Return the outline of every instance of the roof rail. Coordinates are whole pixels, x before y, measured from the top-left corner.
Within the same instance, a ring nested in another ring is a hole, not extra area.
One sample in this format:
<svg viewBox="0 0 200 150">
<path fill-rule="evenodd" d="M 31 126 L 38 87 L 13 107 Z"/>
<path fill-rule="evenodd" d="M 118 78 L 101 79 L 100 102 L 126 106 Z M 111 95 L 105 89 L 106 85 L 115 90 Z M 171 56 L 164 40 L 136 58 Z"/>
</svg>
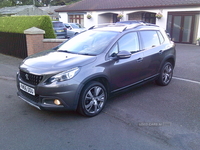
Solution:
<svg viewBox="0 0 200 150">
<path fill-rule="evenodd" d="M 126 31 L 124 30 L 135 28 L 139 26 L 144 26 L 145 24 L 141 22 L 141 23 L 130 24 L 126 25 L 126 29 L 125 27 L 123 31 Z"/>
<path fill-rule="evenodd" d="M 128 29 L 137 28 L 139 26 L 156 26 L 156 25 L 148 23 L 141 22 L 137 22 L 132 24 L 118 23 L 109 23 L 99 24 L 92 26 L 89 28 L 87 29 L 89 30 L 99 28 L 106 27 L 114 29 L 113 27 L 117 27 L 116 28 L 115 30 L 121 32 L 122 32 Z"/>
<path fill-rule="evenodd" d="M 121 24 L 110 23 L 107 23 L 103 24 L 99 24 L 92 26 L 89 28 L 87 29 L 90 30 L 99 28 L 106 27 L 107 29 L 108 30 L 114 30 L 120 32 L 124 31 L 124 29 L 125 29 L 127 25 Z M 111 28 L 113 29 L 110 29 Z"/>
<path fill-rule="evenodd" d="M 114 25 L 114 23 L 103 23 L 105 24 L 100 24 L 94 25 L 87 29 L 90 30 L 96 28 L 98 28 L 110 26 Z"/>
</svg>

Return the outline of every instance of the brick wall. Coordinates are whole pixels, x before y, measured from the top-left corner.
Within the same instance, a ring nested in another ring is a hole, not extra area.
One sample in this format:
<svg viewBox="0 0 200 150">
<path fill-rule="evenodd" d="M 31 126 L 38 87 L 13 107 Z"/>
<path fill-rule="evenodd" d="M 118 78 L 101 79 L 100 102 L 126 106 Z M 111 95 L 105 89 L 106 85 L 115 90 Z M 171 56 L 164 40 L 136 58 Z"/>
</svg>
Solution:
<svg viewBox="0 0 200 150">
<path fill-rule="evenodd" d="M 42 42 L 43 38 L 43 35 L 39 34 L 28 35 L 27 33 L 26 37 L 27 45 L 27 52 L 28 56 L 33 54 L 36 53 L 40 52 L 40 51 L 44 50 L 43 41 Z"/>
<path fill-rule="evenodd" d="M 67 39 L 43 39 L 43 49 L 46 50 L 50 49 L 57 46 L 66 40 Z"/>
<path fill-rule="evenodd" d="M 62 43 L 62 42 L 66 40 L 67 39 L 45 39 L 43 38 L 45 33 L 45 31 L 37 28 L 35 27 L 33 27 L 24 31 L 24 34 L 26 34 L 27 50 L 27 52 L 28 56 L 39 52 L 53 48 L 57 46 Z"/>
</svg>

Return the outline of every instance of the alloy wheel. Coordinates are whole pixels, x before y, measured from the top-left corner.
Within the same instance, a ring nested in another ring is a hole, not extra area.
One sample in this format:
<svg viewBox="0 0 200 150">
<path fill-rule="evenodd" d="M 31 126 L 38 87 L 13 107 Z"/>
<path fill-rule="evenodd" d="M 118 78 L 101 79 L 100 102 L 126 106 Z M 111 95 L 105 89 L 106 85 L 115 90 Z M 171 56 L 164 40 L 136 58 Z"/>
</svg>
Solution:
<svg viewBox="0 0 200 150">
<path fill-rule="evenodd" d="M 165 84 L 168 84 L 170 81 L 172 77 L 173 71 L 171 64 L 167 64 L 164 69 L 163 72 L 162 79 Z"/>
<path fill-rule="evenodd" d="M 84 104 L 85 110 L 89 113 L 95 114 L 99 112 L 102 108 L 104 104 L 105 98 L 105 93 L 103 89 L 99 86 L 93 86 L 95 87 L 91 87 L 87 92 L 85 96 Z"/>
</svg>

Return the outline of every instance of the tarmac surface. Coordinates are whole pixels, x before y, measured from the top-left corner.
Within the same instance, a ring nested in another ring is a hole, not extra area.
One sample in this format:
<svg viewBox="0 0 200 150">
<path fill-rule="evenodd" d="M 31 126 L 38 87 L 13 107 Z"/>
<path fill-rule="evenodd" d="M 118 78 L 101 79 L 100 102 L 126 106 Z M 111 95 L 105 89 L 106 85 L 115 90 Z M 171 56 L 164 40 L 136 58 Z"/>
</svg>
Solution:
<svg viewBox="0 0 200 150">
<path fill-rule="evenodd" d="M 199 150 L 200 145 L 199 141 L 200 137 L 200 52 L 200 46 L 184 44 L 177 44 L 177 59 L 173 78 L 170 84 L 165 87 L 158 86 L 151 82 L 137 88 L 127 90 L 117 94 L 109 100 L 103 112 L 99 115 L 90 119 L 81 117 L 75 113 L 70 112 L 65 114 L 61 113 L 38 111 L 21 100 L 16 95 L 16 89 L 15 78 L 18 67 L 22 61 L 21 59 L 0 54 L 0 80 L 1 94 L 0 103 L 1 101 L 0 110 L 1 114 L 0 119 L 0 126 L 2 130 L 0 134 L 3 139 L 0 139 L 0 149 L 31 149 L 30 145 L 34 146 L 34 149 L 40 148 L 45 149 L 54 149 L 56 148 L 63 149 L 68 146 L 69 149 L 115 149 L 154 150 L 158 149 L 169 150 Z M 48 139 L 50 141 L 43 141 L 45 145 L 40 142 L 44 139 Z M 58 143 L 52 146 L 54 140 Z M 19 143 L 25 141 L 24 146 Z M 55 136 L 59 139 L 54 139 Z"/>
</svg>

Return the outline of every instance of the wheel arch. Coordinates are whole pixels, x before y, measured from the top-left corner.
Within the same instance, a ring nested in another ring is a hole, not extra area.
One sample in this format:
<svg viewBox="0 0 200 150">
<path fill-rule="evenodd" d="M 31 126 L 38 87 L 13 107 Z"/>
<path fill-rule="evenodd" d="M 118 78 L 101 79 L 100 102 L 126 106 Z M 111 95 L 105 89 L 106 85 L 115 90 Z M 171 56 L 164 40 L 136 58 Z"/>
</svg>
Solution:
<svg viewBox="0 0 200 150">
<path fill-rule="evenodd" d="M 172 57 L 169 58 L 164 61 L 166 62 L 170 62 L 174 68 L 175 66 L 175 59 Z"/>
<path fill-rule="evenodd" d="M 84 80 L 82 83 L 84 86 L 83 85 L 83 89 L 85 85 L 86 86 L 89 82 L 94 81 L 101 82 L 99 83 L 103 84 L 107 91 L 107 95 L 110 91 L 110 86 L 108 78 L 104 75 L 99 75 L 91 77 L 90 77 Z"/>
<path fill-rule="evenodd" d="M 172 56 L 165 57 L 167 58 L 163 60 L 159 68 L 159 73 L 160 71 L 161 70 L 163 65 L 167 62 L 170 62 L 172 65 L 174 69 L 175 65 L 175 57 L 171 55 Z"/>
<path fill-rule="evenodd" d="M 96 76 L 89 77 L 84 80 L 80 83 L 80 86 L 76 95 L 76 102 L 75 100 L 76 110 L 78 105 L 78 104 L 80 100 L 80 97 L 82 93 L 84 87 L 89 83 L 93 81 L 96 81 L 101 83 L 106 89 L 107 96 L 109 96 L 110 90 L 110 86 L 108 78 L 104 75 L 94 75 Z"/>
</svg>

